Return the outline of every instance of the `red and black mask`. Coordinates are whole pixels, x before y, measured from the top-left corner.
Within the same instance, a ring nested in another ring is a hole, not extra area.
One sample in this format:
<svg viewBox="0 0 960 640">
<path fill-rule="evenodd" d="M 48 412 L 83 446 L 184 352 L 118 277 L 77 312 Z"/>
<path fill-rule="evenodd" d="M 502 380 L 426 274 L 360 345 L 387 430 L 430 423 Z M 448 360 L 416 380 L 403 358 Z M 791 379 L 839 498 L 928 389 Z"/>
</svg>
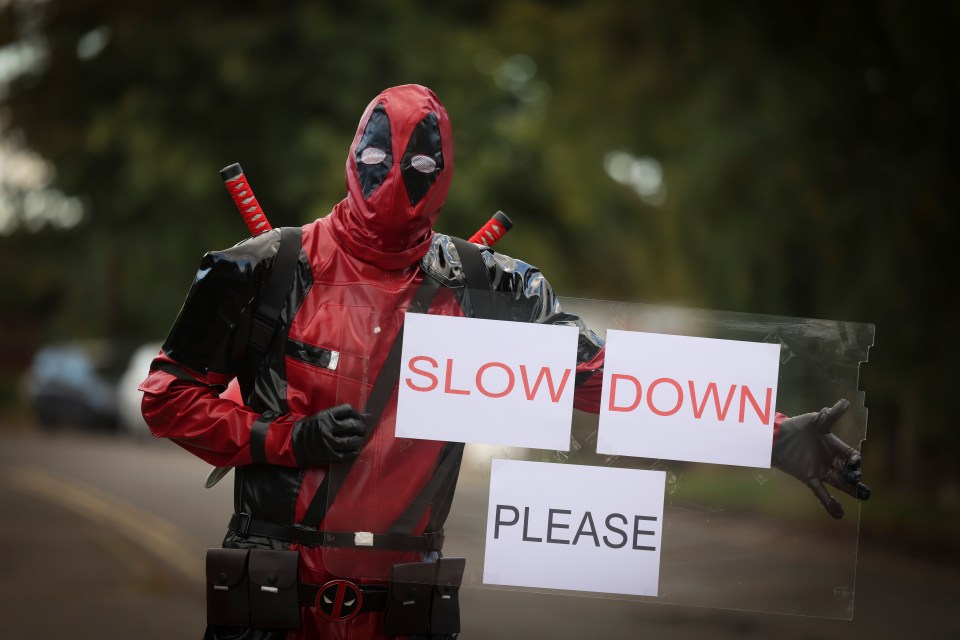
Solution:
<svg viewBox="0 0 960 640">
<path fill-rule="evenodd" d="M 433 92 L 419 85 L 406 85 L 385 90 L 368 105 L 355 136 L 346 165 L 348 197 L 346 210 L 336 209 L 334 220 L 339 235 L 353 254 L 362 259 L 388 269 L 404 268 L 418 261 L 428 248 L 433 226 L 445 200 L 452 177 L 452 131 L 446 111 Z"/>
</svg>

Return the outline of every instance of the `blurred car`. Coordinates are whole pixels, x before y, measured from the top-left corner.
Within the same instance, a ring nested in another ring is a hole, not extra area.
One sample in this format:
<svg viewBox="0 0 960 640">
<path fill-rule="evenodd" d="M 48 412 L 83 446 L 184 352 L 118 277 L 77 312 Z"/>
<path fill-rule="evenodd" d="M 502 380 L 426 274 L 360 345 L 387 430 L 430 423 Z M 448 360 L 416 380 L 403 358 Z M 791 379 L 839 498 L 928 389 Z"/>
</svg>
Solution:
<svg viewBox="0 0 960 640">
<path fill-rule="evenodd" d="M 116 392 L 116 407 L 121 429 L 126 432 L 136 436 L 145 436 L 150 435 L 149 429 L 142 416 L 141 409 L 142 392 L 138 391 L 138 386 L 147 376 L 151 362 L 159 353 L 161 346 L 161 342 L 151 342 L 140 346 L 134 352 L 130 359 L 126 369 L 119 381 Z"/>
<path fill-rule="evenodd" d="M 116 384 L 126 360 L 126 352 L 120 347 L 107 341 L 92 340 L 52 344 L 39 349 L 22 381 L 22 389 L 26 402 L 34 411 L 40 424 L 45 427 L 64 425 L 115 429 L 117 425 L 116 398 L 115 394 Z"/>
</svg>

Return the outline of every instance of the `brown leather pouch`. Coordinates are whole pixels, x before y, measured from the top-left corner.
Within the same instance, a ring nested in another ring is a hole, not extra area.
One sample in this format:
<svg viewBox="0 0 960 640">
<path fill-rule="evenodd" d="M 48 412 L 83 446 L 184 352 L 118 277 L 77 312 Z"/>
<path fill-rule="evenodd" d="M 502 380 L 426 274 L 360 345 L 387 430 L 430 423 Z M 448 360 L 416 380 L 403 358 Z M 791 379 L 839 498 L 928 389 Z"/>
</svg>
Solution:
<svg viewBox="0 0 960 640">
<path fill-rule="evenodd" d="M 437 567 L 436 563 L 430 562 L 415 563 L 392 565 L 388 599 L 384 619 L 384 634 L 388 636 L 430 634 L 430 607 Z"/>
<path fill-rule="evenodd" d="M 257 629 L 290 629 L 299 628 L 301 624 L 298 577 L 299 552 L 290 550 L 273 550 L 251 549 L 249 555 L 248 568 L 250 615 L 250 626 Z"/>
<path fill-rule="evenodd" d="M 436 561 L 437 567 L 436 583 L 433 589 L 433 594 L 430 616 L 430 633 L 435 634 L 452 634 L 460 632 L 459 591 L 465 568 L 465 558 L 441 558 Z"/>
<path fill-rule="evenodd" d="M 216 548 L 208 550 L 206 558 L 207 600 L 207 623 L 213 625 L 240 626 L 249 626 L 249 608 L 247 574 L 248 549 L 226 549 Z"/>
</svg>

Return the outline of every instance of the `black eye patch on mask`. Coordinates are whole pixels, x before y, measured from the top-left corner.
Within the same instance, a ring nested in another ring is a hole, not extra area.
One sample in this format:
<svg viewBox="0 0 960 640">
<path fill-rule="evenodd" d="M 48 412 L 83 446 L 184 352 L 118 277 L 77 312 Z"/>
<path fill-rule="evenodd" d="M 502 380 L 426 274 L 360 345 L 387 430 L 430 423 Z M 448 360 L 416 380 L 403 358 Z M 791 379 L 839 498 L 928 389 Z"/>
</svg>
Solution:
<svg viewBox="0 0 960 640">
<path fill-rule="evenodd" d="M 355 151 L 355 160 L 364 198 L 368 198 L 381 184 L 389 172 L 392 166 L 391 128 L 389 118 L 383 106 L 379 105 L 374 108 L 368 121 Z"/>
<path fill-rule="evenodd" d="M 411 205 L 416 205 L 426 194 L 429 189 L 435 182 L 439 173 L 443 168 L 443 159 L 441 147 L 441 141 L 437 115 L 431 112 L 422 120 L 415 127 L 401 161 L 401 170 L 404 183 Z"/>
</svg>

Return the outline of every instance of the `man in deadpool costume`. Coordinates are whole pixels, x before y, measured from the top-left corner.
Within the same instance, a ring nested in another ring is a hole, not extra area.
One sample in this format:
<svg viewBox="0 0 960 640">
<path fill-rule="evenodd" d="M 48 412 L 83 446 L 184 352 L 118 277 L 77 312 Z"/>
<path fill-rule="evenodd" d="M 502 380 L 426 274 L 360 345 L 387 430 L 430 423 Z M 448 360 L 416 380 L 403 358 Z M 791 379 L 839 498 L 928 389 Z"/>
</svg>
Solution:
<svg viewBox="0 0 960 640">
<path fill-rule="evenodd" d="M 444 315 L 472 315 L 477 298 L 467 289 L 463 265 L 453 239 L 432 230 L 451 183 L 454 168 L 450 118 L 434 93 L 421 85 L 405 85 L 385 90 L 368 105 L 361 119 L 346 162 L 347 196 L 325 217 L 294 230 L 301 237 L 293 277 L 281 311 L 277 330 L 259 361 L 248 363 L 249 335 L 258 321 L 257 306 L 278 257 L 281 236 L 276 230 L 248 239 L 229 249 L 206 254 L 179 315 L 142 386 L 144 416 L 155 436 L 169 438 L 215 467 L 235 466 L 235 512 L 222 546 L 229 548 L 299 550 L 299 581 L 313 587 L 312 600 L 302 602 L 300 629 L 287 631 L 208 626 L 207 639 L 383 638 L 383 593 L 392 565 L 438 558 L 459 464 L 442 464 L 456 454 L 450 443 L 395 438 L 396 399 L 394 384 L 377 417 L 359 413 L 410 308 Z M 578 326 L 579 340 L 575 407 L 597 413 L 602 382 L 603 342 L 576 317 L 561 310 L 551 286 L 536 267 L 485 248 L 480 251 L 490 290 L 507 303 L 500 310 L 509 320 Z M 837 406 L 790 419 L 777 415 L 773 463 L 809 484 L 834 518 L 843 514 L 838 502 L 823 489 L 824 480 L 861 499 L 868 494 L 859 481 L 860 455 L 828 432 L 847 406 L 843 400 Z M 238 377 L 244 405 L 219 397 L 232 378 Z M 441 287 L 430 303 L 413 299 L 425 281 Z M 436 474 L 444 474 L 427 501 L 421 496 Z"/>
</svg>

